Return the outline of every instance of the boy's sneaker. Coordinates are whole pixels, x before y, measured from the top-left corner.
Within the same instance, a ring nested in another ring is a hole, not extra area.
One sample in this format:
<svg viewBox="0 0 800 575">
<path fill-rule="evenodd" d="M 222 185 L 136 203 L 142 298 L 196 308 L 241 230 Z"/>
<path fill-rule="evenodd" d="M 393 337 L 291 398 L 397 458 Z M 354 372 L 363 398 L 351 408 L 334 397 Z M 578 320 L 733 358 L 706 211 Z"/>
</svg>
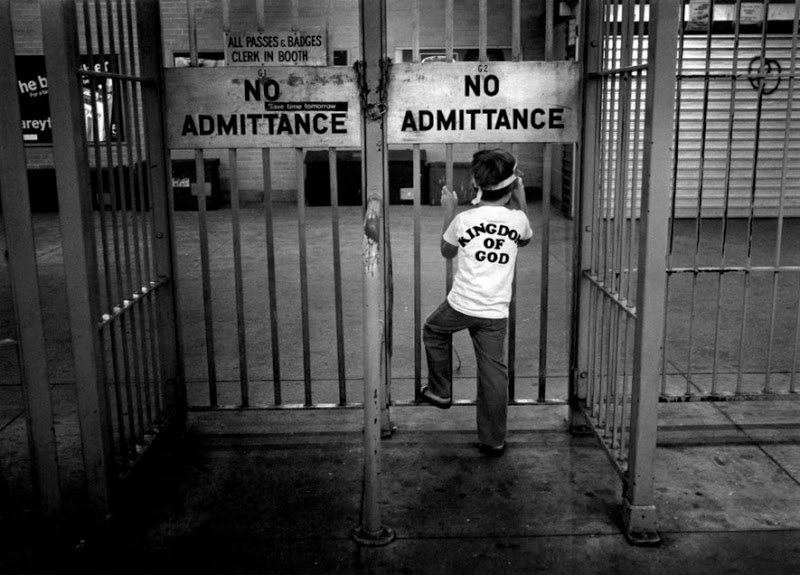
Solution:
<svg viewBox="0 0 800 575">
<path fill-rule="evenodd" d="M 493 447 L 485 444 L 479 444 L 478 447 L 480 452 L 485 455 L 489 457 L 499 457 L 503 455 L 505 451 L 506 445 L 504 442 L 503 444 L 497 447 Z"/>
<path fill-rule="evenodd" d="M 421 390 L 420 396 L 420 400 L 426 403 L 433 405 L 438 408 L 443 409 L 449 409 L 452 404 L 452 398 L 442 398 L 436 395 L 429 391 L 427 386 L 423 386 Z"/>
</svg>

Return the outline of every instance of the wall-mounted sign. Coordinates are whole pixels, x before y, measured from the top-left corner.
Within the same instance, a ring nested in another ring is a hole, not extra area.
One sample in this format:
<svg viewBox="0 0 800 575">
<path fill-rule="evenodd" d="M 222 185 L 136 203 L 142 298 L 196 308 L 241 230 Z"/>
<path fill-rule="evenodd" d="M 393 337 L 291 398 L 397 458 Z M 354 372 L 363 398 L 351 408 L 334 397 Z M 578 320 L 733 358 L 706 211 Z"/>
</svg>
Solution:
<svg viewBox="0 0 800 575">
<path fill-rule="evenodd" d="M 327 38 L 324 27 L 316 27 L 303 30 L 285 30 L 269 32 L 255 32 L 251 31 L 226 33 L 224 38 L 225 50 L 225 59 L 228 66 L 325 66 L 327 62 Z"/>
<path fill-rule="evenodd" d="M 579 69 L 575 62 L 527 62 L 517 62 L 394 64 L 391 69 L 389 88 L 387 140 L 391 144 L 426 143 L 505 143 L 546 142 L 569 143 L 577 141 L 579 132 Z"/>
<path fill-rule="evenodd" d="M 333 67 L 327 68 L 278 67 L 272 68 L 223 67 L 219 68 L 171 68 L 165 70 L 168 144 L 172 148 L 357 147 L 361 144 L 360 100 L 355 71 L 351 68 Z"/>
<path fill-rule="evenodd" d="M 24 55 L 16 57 L 17 82 L 22 123 L 23 138 L 26 143 L 37 144 L 53 144 L 48 85 L 44 55 Z M 110 131 L 110 138 L 113 142 L 117 136 L 124 140 L 121 114 L 115 114 L 115 80 L 94 76 L 82 76 L 86 132 L 88 141 L 107 141 Z M 98 72 L 118 72 L 118 57 L 110 57 L 90 63 L 86 55 L 80 59 L 82 69 Z"/>
</svg>

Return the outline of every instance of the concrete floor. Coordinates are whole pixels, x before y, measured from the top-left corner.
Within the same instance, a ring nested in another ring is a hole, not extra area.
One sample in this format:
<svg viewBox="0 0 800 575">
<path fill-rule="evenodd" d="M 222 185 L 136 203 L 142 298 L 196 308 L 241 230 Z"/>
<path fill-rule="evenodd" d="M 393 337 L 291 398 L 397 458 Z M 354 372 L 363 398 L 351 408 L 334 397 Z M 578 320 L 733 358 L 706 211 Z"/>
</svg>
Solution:
<svg viewBox="0 0 800 575">
<path fill-rule="evenodd" d="M 565 430 L 565 406 L 511 407 L 509 451 L 500 459 L 486 459 L 475 450 L 474 408 L 460 405 L 445 413 L 430 407 L 396 407 L 391 412 L 397 432 L 382 442 L 382 521 L 396 532 L 395 541 L 381 548 L 358 547 L 350 538 L 351 530 L 359 525 L 362 481 L 362 411 L 190 413 L 187 433 L 180 441 L 162 446 L 128 481 L 126 504 L 113 531 L 89 534 L 76 525 L 66 538 L 46 539 L 27 511 L 31 497 L 22 402 L 9 349 L 0 349 L 0 480 L 0 573 L 296 573 L 800 573 L 800 431 L 797 401 L 661 404 L 655 476 L 661 547 L 630 547 L 620 526 L 621 482 L 595 438 L 570 436 Z M 83 503 L 78 432 L 68 354 L 62 350 L 49 357 L 63 483 L 71 506 Z M 40 273 L 58 276 L 59 252 L 44 241 L 39 258 Z M 50 348 L 65 342 L 57 314 L 47 319 Z M 57 304 L 61 288 L 54 283 L 43 285 L 44 299 Z M 10 301 L 1 297 L 0 328 L 8 328 Z M 520 374 L 530 378 L 536 362 L 526 355 Z M 44 238 L 54 218 L 36 218 Z M 350 357 L 359 356 L 357 336 L 348 342 Z M 196 265 L 189 250 L 181 252 L 183 265 Z M 218 295 L 223 318 L 230 298 Z M 180 214 L 188 231 L 195 215 Z M 224 262 L 225 243 L 217 243 L 219 261 Z M 353 401 L 360 401 L 358 385 L 352 385 Z M 553 333 L 567 333 L 563 320 Z M 425 298 L 440 299 L 438 287 Z"/>
</svg>

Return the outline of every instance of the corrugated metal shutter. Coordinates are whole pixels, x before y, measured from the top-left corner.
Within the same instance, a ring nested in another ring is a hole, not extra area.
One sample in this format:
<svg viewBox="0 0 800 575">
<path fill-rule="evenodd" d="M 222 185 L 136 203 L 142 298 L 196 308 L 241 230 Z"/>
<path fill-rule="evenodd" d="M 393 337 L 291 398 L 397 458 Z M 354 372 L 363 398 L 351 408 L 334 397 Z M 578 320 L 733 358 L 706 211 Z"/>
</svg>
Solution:
<svg viewBox="0 0 800 575">
<path fill-rule="evenodd" d="M 747 217 L 752 209 L 755 217 L 776 217 L 782 207 L 784 217 L 800 217 L 800 82 L 792 89 L 792 40 L 790 35 L 769 35 L 763 55 L 770 66 L 760 105 L 757 78 L 762 50 L 760 35 L 740 36 L 738 50 L 734 50 L 734 36 L 714 35 L 707 66 L 707 36 L 685 36 L 680 62 L 678 92 L 676 96 L 677 160 L 675 167 L 675 215 L 682 218 L 696 217 L 699 209 L 701 217 Z M 613 104 L 606 106 L 605 139 L 613 148 L 607 151 L 607 172 L 602 184 L 604 189 L 613 184 L 617 155 L 615 130 L 619 129 L 619 84 L 607 88 L 607 94 L 613 94 Z M 629 158 L 641 153 L 641 122 L 638 141 L 634 136 L 635 125 L 633 103 L 631 109 Z M 640 195 L 641 174 L 628 172 L 625 181 Z M 644 109 L 638 113 L 639 123 L 643 119 Z M 706 78 L 708 78 L 708 94 L 706 107 Z M 642 79 L 642 89 L 646 90 L 646 79 Z M 613 214 L 613 200 L 607 208 Z"/>
<path fill-rule="evenodd" d="M 758 80 L 751 81 L 751 76 L 758 73 L 762 53 L 761 36 L 740 36 L 738 50 L 734 50 L 734 38 L 714 35 L 709 52 L 706 36 L 686 36 L 682 53 L 676 120 L 678 128 L 675 207 L 677 217 L 695 216 L 699 207 L 701 217 L 721 217 L 725 210 L 730 217 L 748 216 L 752 207 L 755 217 L 773 217 L 777 215 L 783 197 L 784 215 L 800 216 L 800 111 L 797 106 L 800 90 L 795 90 L 789 103 L 792 60 L 791 37 L 769 35 L 763 54 L 770 67 L 759 104 Z M 786 182 L 782 185 L 784 167 Z"/>
</svg>

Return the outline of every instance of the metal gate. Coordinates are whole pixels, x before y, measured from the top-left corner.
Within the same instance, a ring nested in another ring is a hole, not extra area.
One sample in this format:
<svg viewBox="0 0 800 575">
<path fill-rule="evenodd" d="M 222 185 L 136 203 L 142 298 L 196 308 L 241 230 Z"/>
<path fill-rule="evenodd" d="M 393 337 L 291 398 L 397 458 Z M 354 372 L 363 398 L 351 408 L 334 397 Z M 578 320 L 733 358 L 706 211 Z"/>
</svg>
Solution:
<svg viewBox="0 0 800 575">
<path fill-rule="evenodd" d="M 658 402 L 796 399 L 798 335 L 797 261 L 790 247 L 796 235 L 793 217 L 797 215 L 795 85 L 797 54 L 798 6 L 794 3 L 639 2 L 622 0 L 587 5 L 587 118 L 585 135 L 581 246 L 580 322 L 575 379 L 584 411 L 624 481 L 629 536 L 644 542 L 656 538 L 653 488 Z"/>
<path fill-rule="evenodd" d="M 576 409 L 584 414 L 623 480 L 626 534 L 633 542 L 648 543 L 658 541 L 653 483 L 659 383 L 661 379 L 666 280 L 663 265 L 668 237 L 670 164 L 673 129 L 673 113 L 679 1 L 653 2 L 626 0 L 585 3 L 585 117 L 582 158 L 583 176 L 576 274 L 579 313 L 573 381 L 577 394 Z"/>
<path fill-rule="evenodd" d="M 447 142 L 430 146 L 389 144 L 375 166 L 381 174 L 370 176 L 369 144 L 320 147 L 312 142 L 301 146 L 288 140 L 267 149 L 226 139 L 194 147 L 193 194 L 212 188 L 205 164 L 218 159 L 230 186 L 230 210 L 218 210 L 212 198 L 198 201 L 196 213 L 178 213 L 178 254 L 189 410 L 197 412 L 243 410 L 321 409 L 361 407 L 362 358 L 380 350 L 381 342 L 363 340 L 361 285 L 352 282 L 361 275 L 363 216 L 372 183 L 377 186 L 386 269 L 382 310 L 385 339 L 384 364 L 386 374 L 384 430 L 389 432 L 388 406 L 417 405 L 423 373 L 421 319 L 444 297 L 453 271 L 438 257 L 440 214 L 427 198 L 429 186 L 462 188 L 465 203 L 472 191 L 463 164 L 479 147 Z M 515 404 L 567 404 L 569 321 L 548 322 L 548 318 L 569 316 L 571 224 L 551 212 L 548 200 L 555 147 L 573 148 L 556 144 L 512 144 L 515 151 L 545 192 L 541 213 L 535 213 L 541 253 L 529 253 L 519 266 L 524 283 L 516 282 L 509 329 L 510 396 Z M 403 32 L 389 30 L 395 58 L 424 67 L 423 58 L 456 61 L 470 50 L 456 44 L 455 21 L 468 21 L 475 65 L 496 60 L 498 51 L 490 40 L 488 3 L 482 0 L 466 11 L 445 0 L 433 7 L 420 2 L 386 7 L 408 23 Z M 360 89 L 361 104 L 392 107 L 392 60 L 383 51 L 364 67 L 337 68 L 329 45 L 326 66 L 317 68 L 320 74 L 336 74 L 342 90 Z M 260 1 L 240 9 L 251 16 L 252 30 L 306 29 L 323 24 L 333 38 L 331 2 L 310 8 L 295 1 L 286 10 Z M 192 81 L 204 73 L 198 40 L 198 7 L 187 0 L 189 66 L 196 70 L 167 70 L 170 102 L 179 119 Z M 552 29 L 544 51 L 522 37 L 522 4 L 516 0 L 503 5 L 509 28 L 504 28 L 501 54 L 510 66 L 523 60 L 523 44 L 528 45 L 528 60 L 550 58 L 553 51 Z M 469 385 L 475 368 L 467 340 L 457 341 L 454 362 L 464 395 L 455 403 L 474 404 Z M 293 169 L 297 195 L 286 203 L 276 185 L 276 171 Z M 229 2 L 220 5 L 223 31 L 236 34 L 243 24 L 233 25 Z M 344 188 L 342 182 L 354 162 L 358 171 L 358 191 Z M 257 203 L 245 202 L 241 192 L 244 185 L 264 190 Z M 432 37 L 441 38 L 423 25 L 436 19 L 445 33 L 440 45 L 432 46 Z M 189 145 L 185 139 L 173 144 L 173 158 L 184 158 Z M 551 1 L 535 8 L 551 22 L 555 15 Z M 402 157 L 404 184 L 396 183 L 395 157 Z M 551 229 L 555 229 L 564 254 L 551 251 Z M 312 174 L 321 164 L 326 172 L 322 189 Z M 356 18 L 360 3 L 353 1 L 349 7 Z M 280 76 L 280 66 L 261 68 Z M 358 206 L 339 200 L 358 196 Z M 556 277 L 559 289 L 550 290 L 550 279 Z"/>
<path fill-rule="evenodd" d="M 19 366 L 27 417 L 34 484 L 43 514 L 54 517 L 64 513 L 65 499 L 75 499 L 75 493 L 61 493 L 68 473 L 85 476 L 90 521 L 101 525 L 112 512 L 121 481 L 151 445 L 183 415 L 178 395 L 178 357 L 173 290 L 171 232 L 166 187 L 161 108 L 160 16 L 158 2 L 128 0 L 67 2 L 46 0 L 39 2 L 46 74 L 37 80 L 49 98 L 63 265 L 63 284 L 54 287 L 37 268 L 36 246 L 30 209 L 16 74 L 3 74 L 3 144 L 2 197 L 11 282 L 17 321 Z M 47 360 L 54 354 L 44 323 L 69 326 L 76 408 L 74 415 L 67 399 L 67 413 L 54 424 L 52 380 L 47 376 Z M 15 71 L 10 2 L 1 2 L 0 10 L 2 70 Z M 83 468 L 78 471 L 65 468 L 65 460 L 75 446 L 64 430 L 65 424 L 79 426 Z M 51 290 L 66 291 L 66 306 L 40 295 L 39 282 Z"/>
</svg>

